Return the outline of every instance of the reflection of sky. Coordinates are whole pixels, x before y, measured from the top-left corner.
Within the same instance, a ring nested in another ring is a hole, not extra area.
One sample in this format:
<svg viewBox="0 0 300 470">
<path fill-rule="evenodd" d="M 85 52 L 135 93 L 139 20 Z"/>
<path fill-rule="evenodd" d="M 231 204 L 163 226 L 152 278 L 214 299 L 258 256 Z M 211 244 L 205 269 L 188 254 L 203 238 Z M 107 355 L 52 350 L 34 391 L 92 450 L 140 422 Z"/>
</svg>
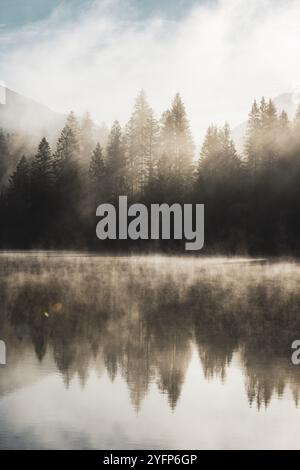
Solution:
<svg viewBox="0 0 300 470">
<path fill-rule="evenodd" d="M 0 25 L 10 28 L 18 27 L 24 24 L 42 19 L 46 17 L 56 8 L 62 4 L 70 5 L 74 11 L 79 8 L 82 8 L 83 4 L 91 4 L 93 0 L 26 0 L 0 0 Z M 208 0 L 130 0 L 128 2 L 136 7 L 142 17 L 146 17 L 155 14 L 175 17 L 183 13 L 188 7 Z M 124 0 L 121 1 L 124 5 Z"/>
<path fill-rule="evenodd" d="M 67 390 L 60 376 L 50 371 L 48 377 L 42 374 L 43 379 L 14 392 L 0 400 L 0 448 L 75 448 L 114 449 L 151 448 L 185 449 L 238 448 L 299 448 L 300 420 L 289 392 L 285 393 L 282 400 L 274 399 L 268 409 L 258 412 L 255 406 L 250 409 L 244 390 L 244 378 L 236 357 L 228 369 L 224 385 L 218 378 L 206 382 L 195 348 L 187 373 L 181 396 L 174 412 L 170 410 L 167 401 L 167 396 L 160 393 L 155 384 L 152 385 L 137 414 L 131 405 L 128 387 L 119 374 L 112 383 L 104 372 L 100 378 L 92 371 L 83 390 L 76 378 Z M 43 368 L 41 364 L 35 366 Z"/>
</svg>

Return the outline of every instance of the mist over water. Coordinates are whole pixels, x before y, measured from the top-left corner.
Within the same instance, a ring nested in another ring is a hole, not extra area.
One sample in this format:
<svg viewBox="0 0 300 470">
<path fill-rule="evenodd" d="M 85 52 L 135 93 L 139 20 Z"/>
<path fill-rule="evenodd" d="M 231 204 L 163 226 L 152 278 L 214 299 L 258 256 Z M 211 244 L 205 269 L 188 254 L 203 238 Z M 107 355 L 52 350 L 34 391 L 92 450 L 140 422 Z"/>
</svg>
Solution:
<svg viewBox="0 0 300 470">
<path fill-rule="evenodd" d="M 88 256 L 69 253 L 2 253 L 0 260 L 0 292 L 2 303 L 0 318 L 0 336 L 7 344 L 7 366 L 0 368 L 0 448 L 298 448 L 300 373 L 299 367 L 291 364 L 291 342 L 299 338 L 300 326 L 299 310 L 300 302 L 299 286 L 300 266 L 297 262 L 228 258 L 205 258 L 154 256 L 130 257 Z"/>
</svg>

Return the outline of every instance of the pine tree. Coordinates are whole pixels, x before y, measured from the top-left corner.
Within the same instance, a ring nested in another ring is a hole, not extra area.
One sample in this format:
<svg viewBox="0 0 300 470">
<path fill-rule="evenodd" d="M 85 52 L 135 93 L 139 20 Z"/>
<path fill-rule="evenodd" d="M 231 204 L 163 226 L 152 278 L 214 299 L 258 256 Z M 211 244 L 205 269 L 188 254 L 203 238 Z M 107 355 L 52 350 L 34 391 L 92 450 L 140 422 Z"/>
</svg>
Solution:
<svg viewBox="0 0 300 470">
<path fill-rule="evenodd" d="M 27 160 L 25 156 L 22 156 L 17 165 L 15 172 L 10 176 L 9 181 L 9 194 L 15 196 L 21 200 L 23 199 L 28 200 L 30 180 L 30 168 Z"/>
<path fill-rule="evenodd" d="M 31 217 L 32 239 L 40 245 L 44 245 L 50 244 L 49 235 L 50 231 L 48 225 L 49 218 L 52 218 L 54 207 L 54 175 L 53 160 L 50 146 L 46 138 L 43 138 L 38 146 L 38 150 L 31 164 L 31 183 L 30 187 Z"/>
<path fill-rule="evenodd" d="M 43 189 L 47 190 L 51 185 L 53 181 L 53 163 L 51 151 L 50 146 L 46 138 L 43 138 L 39 145 L 37 154 L 36 154 L 32 163 L 32 183 Z"/>
<path fill-rule="evenodd" d="M 213 176 L 216 170 L 215 170 L 218 165 L 218 161 L 221 159 L 222 153 L 222 148 L 219 136 L 219 132 L 217 126 L 211 125 L 208 129 L 201 149 L 199 163 L 199 172 L 205 172 L 207 176 Z"/>
<path fill-rule="evenodd" d="M 108 126 L 105 124 L 107 123 L 102 122 L 99 128 L 96 128 L 95 135 L 96 133 L 96 141 L 98 141 L 100 142 L 103 149 L 106 149 L 108 143 L 109 131 Z"/>
<path fill-rule="evenodd" d="M 105 175 L 105 168 L 102 149 L 99 143 L 97 143 L 96 147 L 93 152 L 90 164 L 89 171 L 89 175 L 91 180 L 96 182 Z"/>
<path fill-rule="evenodd" d="M 246 145 L 246 156 L 249 170 L 255 175 L 263 169 L 266 170 L 273 170 L 278 154 L 277 144 L 276 146 L 279 122 L 276 108 L 271 99 L 267 102 L 264 97 L 261 98 L 259 109 L 255 101 L 249 115 Z"/>
<path fill-rule="evenodd" d="M 266 100 L 264 96 L 261 98 L 259 110 L 260 120 L 261 126 L 262 128 L 267 127 L 268 119 L 268 105 Z"/>
<path fill-rule="evenodd" d="M 265 126 L 269 129 L 273 130 L 274 126 L 276 126 L 277 122 L 277 111 L 275 106 L 272 100 L 270 98 L 267 105 L 265 111 L 261 110 L 263 127 Z"/>
<path fill-rule="evenodd" d="M 117 195 L 126 194 L 126 163 L 123 143 L 122 138 L 121 126 L 117 120 L 113 124 L 109 137 L 108 141 L 106 162 L 107 174 L 107 178 L 108 192 L 110 197 L 114 199 L 119 196 Z"/>
<path fill-rule="evenodd" d="M 194 146 L 184 105 L 179 94 L 177 94 L 173 101 L 171 109 L 165 112 L 162 117 L 162 124 L 160 138 L 160 156 L 168 160 L 169 164 L 170 173 L 172 173 L 175 180 L 184 182 L 188 176 L 192 174 L 192 164 L 194 152 Z"/>
<path fill-rule="evenodd" d="M 289 126 L 289 122 L 288 115 L 285 110 L 282 110 L 282 111 L 279 117 L 279 121 L 280 127 L 281 129 L 285 129 Z"/>
<path fill-rule="evenodd" d="M 56 230 L 53 235 L 59 245 L 65 246 L 66 244 L 70 247 L 79 238 L 78 227 L 80 224 L 80 202 L 82 191 L 82 182 L 79 161 L 79 147 L 78 142 L 73 130 L 67 124 L 62 131 L 57 143 L 56 151 L 54 155 L 54 204 L 56 211 L 54 218 Z"/>
<path fill-rule="evenodd" d="M 278 133 L 278 122 L 277 111 L 275 105 L 270 98 L 266 107 L 265 111 L 261 110 L 262 130 L 262 161 L 264 169 L 269 171 L 273 171 L 275 167 L 276 161 L 278 158 L 277 137 Z"/>
<path fill-rule="evenodd" d="M 275 137 L 276 139 L 276 145 L 279 157 L 281 158 L 291 153 L 292 149 L 292 134 L 289 120 L 286 111 L 283 109 L 278 119 L 278 130 Z"/>
<path fill-rule="evenodd" d="M 300 103 L 299 105 L 296 112 L 293 123 L 292 132 L 293 149 L 295 154 L 300 152 Z"/>
<path fill-rule="evenodd" d="M 57 147 L 54 156 L 54 167 L 56 179 L 60 179 L 64 174 L 66 172 L 72 173 L 78 171 L 78 167 L 79 145 L 77 139 L 73 130 L 67 124 L 63 129 L 57 143 Z"/>
<path fill-rule="evenodd" d="M 158 133 L 159 128 L 152 109 L 147 102 L 145 92 L 141 91 L 136 100 L 133 113 L 126 127 L 125 147 L 126 151 L 126 156 L 128 167 L 128 176 L 132 194 L 143 192 L 145 188 L 153 176 L 154 169 L 156 164 L 157 155 Z"/>
<path fill-rule="evenodd" d="M 294 120 L 294 125 L 300 125 L 300 103 L 297 108 Z"/>
<path fill-rule="evenodd" d="M 77 117 L 73 111 L 71 111 L 67 117 L 65 125 L 70 128 L 73 132 L 74 136 L 77 140 L 78 142 L 79 138 L 79 128 L 80 130 L 79 122 Z"/>
<path fill-rule="evenodd" d="M 220 132 L 220 137 L 222 144 L 223 153 L 225 162 L 225 168 L 229 170 L 232 176 L 236 171 L 239 171 L 241 166 L 241 161 L 238 155 L 236 150 L 235 145 L 231 137 L 231 130 L 229 124 L 226 122 L 223 128 Z"/>
<path fill-rule="evenodd" d="M 104 162 L 103 153 L 102 149 L 99 143 L 98 143 L 95 148 L 92 155 L 89 168 L 89 178 L 92 192 L 94 196 L 98 199 L 104 195 L 106 186 L 106 171 Z"/>
<path fill-rule="evenodd" d="M 209 126 L 203 145 L 201 149 L 198 170 L 198 176 L 204 180 L 217 181 L 223 181 L 228 180 L 234 177 L 240 169 L 241 163 L 236 151 L 235 146 L 231 138 L 229 125 L 226 123 L 223 128 L 220 129 L 215 126 Z"/>
<path fill-rule="evenodd" d="M 10 158 L 9 140 L 8 135 L 4 133 L 4 132 L 1 128 L 0 131 L 0 187 L 3 187 L 7 175 Z"/>
<path fill-rule="evenodd" d="M 18 247 L 26 247 L 31 244 L 33 240 L 32 233 L 31 205 L 30 194 L 30 166 L 25 156 L 22 156 L 17 165 L 15 170 L 9 179 L 6 201 L 6 219 L 5 230 L 8 243 Z"/>
<path fill-rule="evenodd" d="M 91 118 L 89 113 L 86 113 L 83 118 L 80 125 L 79 138 L 80 154 L 82 158 L 86 161 L 92 152 L 96 145 L 95 138 L 95 126 Z"/>
<path fill-rule="evenodd" d="M 248 167 L 253 174 L 256 174 L 259 165 L 260 153 L 261 126 L 260 109 L 257 104 L 256 100 L 254 100 L 248 119 L 246 137 L 245 151 L 248 165 Z"/>
</svg>

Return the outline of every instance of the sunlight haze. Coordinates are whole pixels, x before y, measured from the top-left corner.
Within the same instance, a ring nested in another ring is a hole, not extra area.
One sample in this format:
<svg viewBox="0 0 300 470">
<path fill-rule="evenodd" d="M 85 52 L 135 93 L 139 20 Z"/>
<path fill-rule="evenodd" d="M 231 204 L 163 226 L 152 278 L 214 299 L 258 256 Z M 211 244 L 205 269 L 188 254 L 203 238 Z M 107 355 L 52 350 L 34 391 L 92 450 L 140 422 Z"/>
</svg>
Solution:
<svg viewBox="0 0 300 470">
<path fill-rule="evenodd" d="M 282 93 L 295 91 L 300 79 L 300 64 L 292 50 L 297 48 L 300 34 L 299 27 L 300 3 L 293 0 L 255 0 L 250 3 L 246 0 L 184 1 L 176 5 L 176 11 L 172 12 L 172 2 L 151 2 L 151 7 L 145 7 L 146 2 L 109 0 L 71 2 L 52 2 L 54 8 L 49 6 L 50 2 L 44 2 L 44 9 L 37 9 L 36 2 L 30 0 L 27 4 L 27 17 L 25 9 L 20 12 L 23 22 L 17 27 L 9 21 L 9 13 L 15 2 L 11 2 L 0 20 L 0 78 L 6 82 L 7 86 L 48 106 L 55 111 L 66 113 L 72 109 L 77 113 L 83 113 L 88 109 L 97 122 L 105 121 L 110 125 L 114 119 L 119 119 L 123 125 L 127 121 L 136 96 L 140 89 L 145 89 L 150 103 L 158 114 L 168 108 L 175 93 L 179 91 L 186 106 L 195 140 L 199 142 L 209 124 L 214 123 L 221 125 L 227 119 L 232 127 L 244 121 L 254 98 L 264 95 L 274 97 Z M 34 12 L 31 16 L 34 20 L 29 21 L 30 3 Z"/>
</svg>

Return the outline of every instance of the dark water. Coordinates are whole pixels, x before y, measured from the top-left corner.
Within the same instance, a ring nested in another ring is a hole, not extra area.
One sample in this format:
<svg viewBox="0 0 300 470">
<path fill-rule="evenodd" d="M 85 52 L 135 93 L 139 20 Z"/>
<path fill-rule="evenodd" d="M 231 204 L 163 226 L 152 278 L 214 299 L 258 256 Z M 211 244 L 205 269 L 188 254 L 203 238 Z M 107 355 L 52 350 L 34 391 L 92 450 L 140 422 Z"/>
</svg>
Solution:
<svg viewBox="0 0 300 470">
<path fill-rule="evenodd" d="M 7 344 L 7 365 L 0 368 L 0 448 L 87 448 L 104 449 L 163 448 L 203 449 L 254 448 L 300 448 L 300 413 L 297 406 L 300 395 L 300 367 L 291 364 L 291 342 L 300 338 L 300 265 L 290 262 L 269 263 L 264 261 L 154 257 L 99 257 L 33 253 L 29 254 L 1 254 L 0 259 L 0 338 Z"/>
</svg>

